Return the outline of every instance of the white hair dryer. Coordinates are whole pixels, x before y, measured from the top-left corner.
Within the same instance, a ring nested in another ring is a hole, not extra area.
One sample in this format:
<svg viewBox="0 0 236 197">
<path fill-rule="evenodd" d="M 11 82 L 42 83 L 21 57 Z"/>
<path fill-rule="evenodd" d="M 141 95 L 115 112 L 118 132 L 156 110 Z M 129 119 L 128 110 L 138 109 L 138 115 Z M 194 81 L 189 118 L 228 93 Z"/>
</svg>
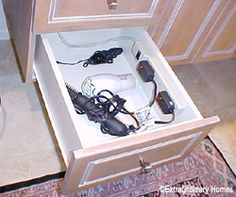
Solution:
<svg viewBox="0 0 236 197">
<path fill-rule="evenodd" d="M 111 91 L 112 93 L 116 93 L 130 89 L 135 87 L 136 83 L 136 78 L 131 74 L 125 74 L 119 75 L 103 73 L 104 74 L 98 74 L 87 77 L 83 82 L 81 87 L 82 91 L 83 94 L 89 97 L 97 95 L 98 92 L 105 89 Z"/>
</svg>

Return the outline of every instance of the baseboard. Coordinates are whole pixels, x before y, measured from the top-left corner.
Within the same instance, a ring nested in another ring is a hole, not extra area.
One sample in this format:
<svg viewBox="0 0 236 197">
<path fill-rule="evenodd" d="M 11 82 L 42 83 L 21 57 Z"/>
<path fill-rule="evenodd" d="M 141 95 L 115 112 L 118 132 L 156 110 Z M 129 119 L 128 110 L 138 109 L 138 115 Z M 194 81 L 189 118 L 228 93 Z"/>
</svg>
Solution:
<svg viewBox="0 0 236 197">
<path fill-rule="evenodd" d="M 16 183 L 8 185 L 2 186 L 0 188 L 0 195 L 1 197 L 1 193 L 9 192 L 10 191 L 20 189 L 24 187 L 28 187 L 33 185 L 38 184 L 55 179 L 64 178 L 65 174 L 65 172 L 59 172 L 59 173 L 48 175 L 41 177 L 29 180 Z"/>
<path fill-rule="evenodd" d="M 9 34 L 7 30 L 0 30 L 0 40 L 9 40 L 10 39 Z"/>
</svg>

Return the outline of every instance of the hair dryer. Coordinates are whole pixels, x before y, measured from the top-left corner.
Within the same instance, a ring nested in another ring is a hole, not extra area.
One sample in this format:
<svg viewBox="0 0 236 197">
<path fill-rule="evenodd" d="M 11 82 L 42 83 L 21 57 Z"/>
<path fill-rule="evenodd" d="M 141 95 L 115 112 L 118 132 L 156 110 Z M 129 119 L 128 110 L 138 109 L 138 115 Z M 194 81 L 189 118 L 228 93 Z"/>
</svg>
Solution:
<svg viewBox="0 0 236 197">
<path fill-rule="evenodd" d="M 105 89 L 110 91 L 115 94 L 116 93 L 127 90 L 128 89 L 134 88 L 136 84 L 136 78 L 131 74 L 130 73 L 128 74 L 117 75 L 113 74 L 104 73 L 102 74 L 98 74 L 87 77 L 83 82 L 81 86 L 82 93 L 87 96 L 89 97 L 97 95 L 98 92 Z"/>
</svg>

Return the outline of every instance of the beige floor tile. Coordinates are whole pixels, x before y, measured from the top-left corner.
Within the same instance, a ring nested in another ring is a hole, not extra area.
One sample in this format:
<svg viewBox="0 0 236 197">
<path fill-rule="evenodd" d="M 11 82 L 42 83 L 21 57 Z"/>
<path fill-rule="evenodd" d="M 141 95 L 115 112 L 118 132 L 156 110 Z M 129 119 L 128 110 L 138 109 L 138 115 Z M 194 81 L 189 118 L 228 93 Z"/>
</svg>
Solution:
<svg viewBox="0 0 236 197">
<path fill-rule="evenodd" d="M 235 103 L 233 104 L 230 107 L 227 108 L 227 110 L 230 114 L 233 117 L 236 122 L 236 101 L 235 101 Z M 235 99 L 236 100 L 236 99 Z M 236 132 L 236 131 L 235 131 Z"/>
<path fill-rule="evenodd" d="M 225 106 L 230 106 L 235 103 L 236 93 L 236 80 L 235 82 L 236 76 L 236 60 L 224 60 L 222 61 L 210 62 L 206 63 L 202 63 L 197 65 L 196 68 L 204 79 L 211 88 L 211 89 L 214 93 L 214 94 L 217 98 L 217 100 Z"/>
<path fill-rule="evenodd" d="M 218 148 L 223 155 L 226 160 L 231 167 L 231 168 L 236 174 L 236 148 L 235 143 L 236 145 L 236 132 L 235 134 L 236 128 L 236 122 L 228 123 L 230 122 L 226 123 L 222 123 L 218 125 L 215 129 L 211 131 L 209 135 L 212 140 Z"/>
<path fill-rule="evenodd" d="M 0 153 L 0 172 L 1 176 L 0 181 L 0 186 L 13 183 L 33 179 L 31 178 L 41 177 L 45 175 L 56 173 L 57 173 L 59 168 L 61 172 L 62 171 L 65 171 L 65 167 L 61 163 L 57 155 L 58 154 L 56 150 L 54 149 L 49 149 L 51 150 L 46 150 L 33 153 L 5 154 Z"/>
<path fill-rule="evenodd" d="M 205 118 L 210 116 L 217 115 L 220 117 L 221 121 L 218 125 L 210 134 L 211 138 L 222 153 L 229 164 L 236 174 L 236 171 L 236 103 L 236 87 L 235 83 L 236 69 L 236 60 L 225 60 L 221 61 L 204 63 L 193 65 L 188 65 L 178 66 L 174 67 L 174 70 L 196 105 Z"/>
<path fill-rule="evenodd" d="M 18 69 L 15 58 L 13 51 L 11 47 L 11 44 L 9 40 L 0 40 L 0 76 L 5 76 L 11 74 L 16 74 L 18 73 Z"/>
<path fill-rule="evenodd" d="M 207 113 L 207 115 L 215 115 L 212 112 L 222 107 L 222 105 L 218 100 L 216 96 L 211 88 L 195 67 L 194 65 L 190 64 L 188 65 L 183 65 L 177 66 L 173 68 L 176 74 L 187 91 L 195 103 L 200 112 L 204 115 Z"/>
<path fill-rule="evenodd" d="M 65 170 L 65 167 L 55 140 L 54 134 L 51 132 L 51 128 L 48 125 L 44 115 L 33 83 L 22 83 L 21 79 L 18 73 L 12 74 L 14 70 L 10 68 L 15 66 L 13 64 L 9 64 L 9 68 L 4 70 L 5 74 L 0 76 L 0 92 L 2 100 L 2 103 L 6 112 L 6 118 L 4 131 L 0 139 L 0 186 L 9 184 L 50 174 L 60 172 Z"/>
</svg>

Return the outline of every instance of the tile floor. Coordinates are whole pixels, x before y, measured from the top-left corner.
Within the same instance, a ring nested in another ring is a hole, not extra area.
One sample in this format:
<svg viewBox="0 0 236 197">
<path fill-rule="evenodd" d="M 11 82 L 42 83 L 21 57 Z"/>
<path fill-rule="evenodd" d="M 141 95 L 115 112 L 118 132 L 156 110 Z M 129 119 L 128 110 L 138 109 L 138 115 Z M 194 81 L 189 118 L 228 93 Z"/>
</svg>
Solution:
<svg viewBox="0 0 236 197">
<path fill-rule="evenodd" d="M 30 179 L 44 175 L 59 172 L 65 169 L 62 161 L 51 130 L 48 126 L 35 90 L 34 84 L 30 83 L 22 83 L 11 46 L 9 41 L 0 41 L 0 94 L 2 98 L 2 102 L 5 110 L 6 110 L 6 121 L 5 128 L 0 138 L 0 186 L 24 180 Z"/>
<path fill-rule="evenodd" d="M 41 106 L 33 83 L 22 83 L 17 67 L 12 49 L 9 41 L 0 41 L 0 92 L 6 112 L 6 126 L 2 136 L 0 134 L 0 186 L 45 175 L 63 171 L 65 168 L 51 128 L 47 123 L 47 119 L 43 114 L 44 109 Z M 222 121 L 211 133 L 210 135 L 225 156 L 232 167 L 236 168 L 236 146 L 234 146 L 236 142 L 236 88 L 235 84 L 236 68 L 236 60 L 221 61 L 191 65 L 177 66 L 173 68 L 177 75 L 204 116 L 219 115 Z"/>
<path fill-rule="evenodd" d="M 215 129 L 211 131 L 209 135 L 214 142 L 220 150 L 231 167 L 236 174 L 236 106 L 236 60 L 234 59 L 232 60 L 225 60 L 213 62 L 203 63 L 192 65 L 183 65 L 174 67 L 174 71 L 186 89 L 201 113 L 205 117 L 216 115 L 220 117 L 221 121 Z"/>
</svg>

